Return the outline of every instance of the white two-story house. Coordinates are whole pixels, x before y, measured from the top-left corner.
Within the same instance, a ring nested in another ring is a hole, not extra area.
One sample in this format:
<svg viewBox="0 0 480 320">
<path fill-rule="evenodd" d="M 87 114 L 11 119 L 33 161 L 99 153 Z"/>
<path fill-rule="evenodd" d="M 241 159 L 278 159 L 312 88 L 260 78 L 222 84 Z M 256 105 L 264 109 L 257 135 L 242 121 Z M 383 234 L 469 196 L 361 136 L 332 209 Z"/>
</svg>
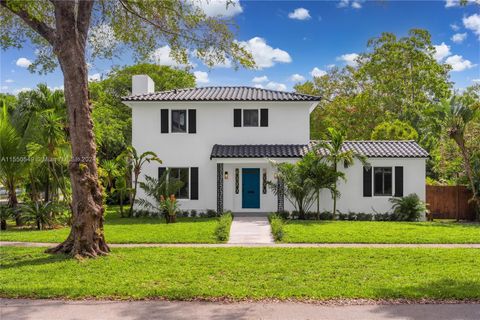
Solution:
<svg viewBox="0 0 480 320">
<path fill-rule="evenodd" d="M 269 160 L 296 162 L 311 149 L 314 142 L 310 141 L 309 117 L 321 98 L 314 96 L 248 87 L 207 87 L 155 92 L 153 80 L 145 75 L 133 76 L 132 95 L 122 99 L 132 110 L 132 143 L 138 152 L 155 151 L 164 163 L 148 163 L 143 167 L 140 181 L 146 175 L 156 177 L 162 174 L 166 168 L 170 168 L 170 174 L 184 181 L 184 186 L 177 194 L 182 210 L 194 209 L 199 210 L 213 209 L 222 212 L 228 210 L 235 212 L 270 212 L 294 209 L 283 195 L 276 196 L 268 186 L 267 181 L 276 182 L 275 169 Z M 365 167 L 359 162 L 346 169 L 340 166 L 346 173 L 346 182 L 339 181 L 340 198 L 337 205 L 339 212 L 387 212 L 391 209 L 390 197 L 415 193 L 425 201 L 425 161 L 429 154 L 413 141 L 347 141 L 344 148 L 352 149 L 368 157 L 369 166 Z M 332 200 L 329 192 L 325 191 L 321 198 L 322 209 L 331 210 Z M 139 190 L 138 198 L 145 195 Z"/>
</svg>

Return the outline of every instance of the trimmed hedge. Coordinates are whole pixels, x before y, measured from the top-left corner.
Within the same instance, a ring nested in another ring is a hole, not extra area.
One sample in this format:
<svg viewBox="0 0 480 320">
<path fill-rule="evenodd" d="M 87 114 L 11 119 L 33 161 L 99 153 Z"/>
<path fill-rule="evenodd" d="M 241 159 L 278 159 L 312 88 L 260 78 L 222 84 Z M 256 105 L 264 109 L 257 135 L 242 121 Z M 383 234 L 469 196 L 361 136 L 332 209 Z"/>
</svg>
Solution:
<svg viewBox="0 0 480 320">
<path fill-rule="evenodd" d="M 226 212 L 218 218 L 218 222 L 215 231 L 215 235 L 218 241 L 225 242 L 229 239 L 229 237 L 230 229 L 233 218 L 233 216 L 231 212 Z"/>
<path fill-rule="evenodd" d="M 283 232 L 284 220 L 280 215 L 273 213 L 268 216 L 271 227 L 272 234 L 275 241 L 280 241 L 283 239 L 284 231 Z"/>
</svg>

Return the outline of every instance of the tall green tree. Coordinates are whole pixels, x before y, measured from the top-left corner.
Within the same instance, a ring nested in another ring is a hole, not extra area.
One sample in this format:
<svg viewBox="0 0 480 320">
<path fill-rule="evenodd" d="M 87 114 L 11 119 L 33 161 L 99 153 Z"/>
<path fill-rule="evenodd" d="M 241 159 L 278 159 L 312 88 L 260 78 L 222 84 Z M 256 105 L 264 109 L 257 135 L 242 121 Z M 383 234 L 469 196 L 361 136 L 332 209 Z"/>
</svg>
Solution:
<svg viewBox="0 0 480 320">
<path fill-rule="evenodd" d="M 12 122 L 8 110 L 7 106 L 3 100 L 2 103 L 2 109 L 0 109 L 0 183 L 6 188 L 8 195 L 8 207 L 15 210 L 16 224 L 21 226 L 21 221 L 20 214 L 16 210 L 18 205 L 17 190 L 20 186 L 21 181 L 25 178 L 25 174 L 28 167 L 27 154 L 23 137 L 19 133 L 17 129 Z"/>
<path fill-rule="evenodd" d="M 398 120 L 398 119 L 392 122 L 383 122 L 376 126 L 373 131 L 371 137 L 372 140 L 418 140 L 418 134 L 416 130 L 409 124 Z"/>
<path fill-rule="evenodd" d="M 448 135 L 455 142 L 459 148 L 462 156 L 464 168 L 469 182 L 469 185 L 473 193 L 473 199 L 476 203 L 477 207 L 480 208 L 480 199 L 477 187 L 477 183 L 479 172 L 474 172 L 473 165 L 473 159 L 472 157 L 473 153 L 467 145 L 465 137 L 466 129 L 469 123 L 473 121 L 478 115 L 480 105 L 479 101 L 471 105 L 465 104 L 469 102 L 455 96 L 448 100 L 444 100 L 443 104 L 447 114 L 445 125 Z M 473 151 L 478 153 L 478 150 Z"/>
<path fill-rule="evenodd" d="M 367 164 L 366 158 L 362 155 L 351 150 L 344 149 L 345 137 L 343 133 L 333 128 L 328 129 L 329 141 L 320 141 L 315 147 L 316 154 L 330 164 L 335 174 L 335 180 L 331 190 L 333 202 L 333 209 L 332 213 L 334 218 L 337 211 L 337 199 L 340 195 L 337 185 L 338 179 L 343 176 L 339 174 L 338 167 L 338 163 L 343 163 L 344 167 L 347 168 L 352 165 L 353 165 L 355 160 L 360 160 L 363 164 Z"/>
<path fill-rule="evenodd" d="M 9 0 L 0 0 L 2 28 L 0 30 L 0 43 L 2 48 L 13 47 L 20 48 L 27 39 L 37 47 L 37 58 L 30 67 L 31 71 L 39 68 L 41 72 L 51 71 L 59 64 L 64 76 L 64 84 L 69 123 L 69 134 L 72 150 L 72 160 L 69 165 L 72 189 L 73 226 L 67 240 L 48 252 L 70 254 L 76 257 L 93 257 L 109 253 L 109 248 L 105 240 L 103 229 L 103 215 L 104 211 L 101 187 L 99 183 L 96 160 L 96 149 L 88 90 L 87 45 L 90 44 L 92 58 L 105 57 L 110 58 L 118 54 L 121 46 L 131 48 L 138 59 L 147 59 L 156 47 L 168 44 L 173 58 L 180 62 L 187 63 L 188 52 L 192 52 L 209 66 L 231 59 L 235 65 L 254 66 L 251 56 L 236 40 L 231 30 L 232 20 L 208 16 L 194 3 L 177 0 L 143 1 L 120 0 L 115 1 L 74 0 L 70 1 L 52 0 L 27 1 Z"/>
</svg>

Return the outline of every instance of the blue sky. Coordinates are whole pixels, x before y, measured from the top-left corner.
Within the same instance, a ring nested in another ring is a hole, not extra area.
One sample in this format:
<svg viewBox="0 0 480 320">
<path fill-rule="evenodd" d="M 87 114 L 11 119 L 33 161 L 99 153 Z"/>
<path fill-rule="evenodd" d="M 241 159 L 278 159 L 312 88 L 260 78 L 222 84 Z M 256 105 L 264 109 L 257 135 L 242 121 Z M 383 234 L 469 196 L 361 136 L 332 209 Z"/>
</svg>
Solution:
<svg viewBox="0 0 480 320">
<path fill-rule="evenodd" d="M 365 52 L 367 40 L 378 35 L 382 32 L 391 32 L 399 36 L 405 36 L 410 28 L 425 28 L 431 33 L 433 44 L 437 46 L 437 58 L 440 62 L 451 64 L 455 71 L 450 71 L 450 78 L 459 90 L 480 80 L 480 5 L 473 3 L 465 7 L 460 7 L 457 0 L 437 1 L 346 1 L 240 1 L 237 5 L 226 10 L 221 0 L 211 0 L 206 4 L 202 4 L 207 14 L 215 15 L 219 14 L 234 17 L 240 27 L 236 38 L 252 51 L 255 59 L 260 68 L 256 70 L 235 69 L 225 65 L 209 69 L 200 62 L 193 59 L 192 62 L 199 86 L 214 85 L 248 85 L 290 91 L 296 82 L 312 78 L 312 74 L 321 74 L 333 65 L 342 66 L 348 63 L 354 63 L 355 54 Z M 15 93 L 23 89 L 35 87 L 37 83 L 44 82 L 53 88 L 62 86 L 63 82 L 62 74 L 59 70 L 47 75 L 32 74 L 25 68 L 35 57 L 34 48 L 28 44 L 20 50 L 12 49 L 1 52 L 1 91 Z M 130 55 L 123 55 L 121 59 L 94 61 L 89 71 L 90 76 L 95 79 L 109 71 L 113 65 L 126 65 L 134 63 Z M 162 64 L 178 66 L 168 55 L 169 47 L 161 47 L 156 51 L 155 58 Z"/>
</svg>

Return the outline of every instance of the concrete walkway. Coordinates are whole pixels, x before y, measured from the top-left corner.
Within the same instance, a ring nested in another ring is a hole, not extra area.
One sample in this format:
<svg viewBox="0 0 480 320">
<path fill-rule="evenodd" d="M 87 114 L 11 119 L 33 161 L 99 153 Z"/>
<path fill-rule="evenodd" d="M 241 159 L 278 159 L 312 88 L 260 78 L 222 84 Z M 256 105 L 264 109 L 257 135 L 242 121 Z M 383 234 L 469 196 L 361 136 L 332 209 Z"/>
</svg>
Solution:
<svg viewBox="0 0 480 320">
<path fill-rule="evenodd" d="M 94 301 L 28 300 L 0 299 L 0 318 L 7 320 L 52 320 L 85 320 L 95 319 L 110 320 L 117 319 L 140 320 L 160 319 L 164 320 L 201 319 L 278 319 L 333 319 L 365 320 L 392 319 L 447 320 L 461 319 L 466 320 L 480 319 L 480 304 L 429 304 L 383 305 L 362 305 L 330 306 L 290 302 L 258 302 L 254 303 L 248 302 L 232 303 L 149 301 Z"/>
<path fill-rule="evenodd" d="M 453 249 L 460 248 L 467 248 L 480 249 L 480 244 L 385 244 L 341 243 L 273 243 L 273 241 L 262 243 L 255 242 L 249 243 L 232 243 L 220 244 L 182 243 L 178 244 L 158 243 L 119 244 L 109 244 L 110 247 L 115 248 L 138 248 L 161 247 L 174 247 L 207 248 L 248 247 L 253 248 L 258 247 L 281 248 L 449 248 Z M 27 242 L 0 241 L 0 247 L 53 247 L 58 243 Z"/>
<path fill-rule="evenodd" d="M 230 231 L 230 236 L 228 244 L 239 244 L 243 245 L 260 244 L 274 244 L 270 226 L 267 216 L 264 214 L 244 213 L 246 214 L 235 213 L 234 216 Z"/>
</svg>

